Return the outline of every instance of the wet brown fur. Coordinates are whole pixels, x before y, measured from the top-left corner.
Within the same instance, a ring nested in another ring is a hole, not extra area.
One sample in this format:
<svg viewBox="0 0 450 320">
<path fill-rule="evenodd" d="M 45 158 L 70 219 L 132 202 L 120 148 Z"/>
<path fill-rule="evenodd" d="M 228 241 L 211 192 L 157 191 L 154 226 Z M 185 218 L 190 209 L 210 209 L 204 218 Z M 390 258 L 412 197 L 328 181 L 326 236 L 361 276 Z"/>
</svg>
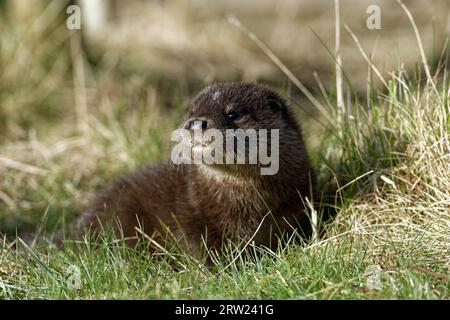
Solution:
<svg viewBox="0 0 450 320">
<path fill-rule="evenodd" d="M 315 177 L 308 160 L 300 129 L 291 112 L 282 98 L 272 90 L 260 84 L 228 83 L 219 83 L 206 87 L 194 100 L 187 120 L 202 118 L 208 121 L 208 126 L 222 130 L 229 128 L 280 129 L 280 156 L 278 173 L 272 176 L 262 176 L 255 165 L 184 165 L 164 164 L 146 167 L 120 178 L 99 195 L 92 205 L 80 217 L 77 224 L 78 230 L 99 229 L 99 223 L 118 222 L 119 228 L 125 237 L 136 237 L 136 227 L 141 228 L 149 236 L 160 239 L 166 231 L 164 225 L 168 227 L 173 235 L 195 252 L 199 251 L 202 235 L 209 247 L 220 248 L 225 238 L 236 241 L 253 239 L 256 244 L 273 246 L 281 233 L 291 233 L 294 226 L 307 236 L 310 232 L 310 224 L 305 212 L 304 196 L 311 199 L 311 193 L 315 186 Z M 238 112 L 242 117 L 231 123 L 224 118 L 224 114 L 232 110 Z"/>
</svg>

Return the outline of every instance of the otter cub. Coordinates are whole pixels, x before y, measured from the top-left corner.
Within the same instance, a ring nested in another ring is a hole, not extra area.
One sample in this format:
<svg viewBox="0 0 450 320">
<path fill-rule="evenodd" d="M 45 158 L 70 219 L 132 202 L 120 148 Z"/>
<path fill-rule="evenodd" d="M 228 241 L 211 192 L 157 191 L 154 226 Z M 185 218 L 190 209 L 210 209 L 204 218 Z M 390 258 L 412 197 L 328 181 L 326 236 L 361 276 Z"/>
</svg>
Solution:
<svg viewBox="0 0 450 320">
<path fill-rule="evenodd" d="M 149 166 L 121 178 L 100 194 L 94 202 L 79 219 L 77 225 L 79 229 L 98 228 L 100 222 L 112 222 L 124 237 L 137 239 L 137 227 L 154 239 L 163 241 L 170 229 L 170 234 L 195 253 L 199 251 L 202 241 L 209 247 L 220 248 L 226 239 L 237 241 L 253 240 L 257 245 L 271 246 L 277 243 L 276 236 L 292 232 L 295 227 L 302 235 L 310 234 L 310 224 L 305 211 L 304 197 L 311 199 L 315 184 L 315 176 L 310 166 L 299 126 L 283 99 L 271 89 L 259 84 L 229 83 L 218 83 L 207 87 L 194 99 L 187 120 L 180 126 L 191 131 L 216 129 L 223 133 L 227 129 L 278 129 L 279 139 L 278 171 L 274 174 L 261 175 L 261 163 L 251 164 L 248 160 L 243 164 L 163 164 L 156 166 Z"/>
</svg>

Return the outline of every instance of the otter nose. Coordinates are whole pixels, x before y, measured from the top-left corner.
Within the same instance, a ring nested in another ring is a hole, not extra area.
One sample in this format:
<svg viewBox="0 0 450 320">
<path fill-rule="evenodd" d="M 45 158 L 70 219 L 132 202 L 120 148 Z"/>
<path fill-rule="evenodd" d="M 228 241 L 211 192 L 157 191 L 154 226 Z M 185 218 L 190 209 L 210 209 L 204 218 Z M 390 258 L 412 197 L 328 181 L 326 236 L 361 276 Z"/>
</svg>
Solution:
<svg viewBox="0 0 450 320">
<path fill-rule="evenodd" d="M 195 120 L 191 120 L 188 125 L 189 129 L 194 130 L 200 130 L 200 129 L 204 130 L 207 128 L 208 124 L 209 123 L 205 120 L 201 119 L 193 119 Z"/>
</svg>

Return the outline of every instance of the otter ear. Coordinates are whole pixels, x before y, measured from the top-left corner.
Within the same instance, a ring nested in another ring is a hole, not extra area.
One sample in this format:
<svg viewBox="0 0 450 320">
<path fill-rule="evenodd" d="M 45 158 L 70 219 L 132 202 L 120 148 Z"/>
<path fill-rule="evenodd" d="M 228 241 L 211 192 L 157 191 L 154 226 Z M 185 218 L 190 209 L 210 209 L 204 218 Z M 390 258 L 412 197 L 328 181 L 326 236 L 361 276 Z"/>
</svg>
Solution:
<svg viewBox="0 0 450 320">
<path fill-rule="evenodd" d="M 282 111 L 284 108 L 284 104 L 279 98 L 275 97 L 269 97 L 268 99 L 268 103 L 271 109 L 276 112 Z"/>
</svg>

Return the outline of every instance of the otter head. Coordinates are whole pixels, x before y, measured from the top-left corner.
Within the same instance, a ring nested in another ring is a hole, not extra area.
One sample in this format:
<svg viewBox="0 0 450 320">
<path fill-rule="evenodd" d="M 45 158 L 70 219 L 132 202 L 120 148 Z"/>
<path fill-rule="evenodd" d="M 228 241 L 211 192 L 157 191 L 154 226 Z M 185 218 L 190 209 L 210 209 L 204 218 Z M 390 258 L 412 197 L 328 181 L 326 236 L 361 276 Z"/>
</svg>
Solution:
<svg viewBox="0 0 450 320">
<path fill-rule="evenodd" d="M 190 133 L 191 158 L 203 158 L 200 165 L 224 173 L 244 175 L 277 175 L 279 167 L 294 149 L 303 149 L 303 144 L 300 133 L 299 128 L 285 102 L 278 94 L 263 85 L 239 83 L 218 83 L 209 86 L 202 90 L 193 101 L 188 117 L 181 127 Z"/>
</svg>

